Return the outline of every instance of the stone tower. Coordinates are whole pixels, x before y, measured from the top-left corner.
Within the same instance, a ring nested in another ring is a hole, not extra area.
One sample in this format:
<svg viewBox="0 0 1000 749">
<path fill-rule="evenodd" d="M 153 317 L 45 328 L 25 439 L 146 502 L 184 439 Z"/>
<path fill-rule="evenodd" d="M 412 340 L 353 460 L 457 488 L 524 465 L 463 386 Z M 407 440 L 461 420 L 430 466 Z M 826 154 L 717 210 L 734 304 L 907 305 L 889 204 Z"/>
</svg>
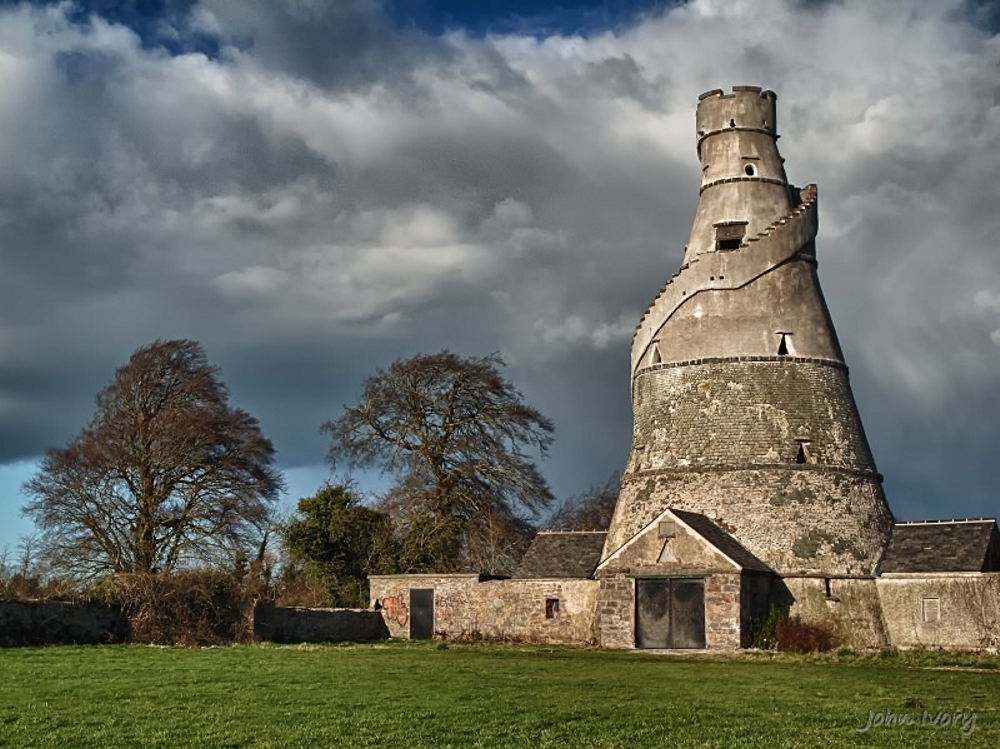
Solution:
<svg viewBox="0 0 1000 749">
<path fill-rule="evenodd" d="M 817 193 L 815 186 L 799 189 L 789 185 L 777 147 L 775 93 L 741 85 L 728 95 L 717 89 L 701 95 L 696 114 L 697 148 L 702 174 L 697 211 L 682 265 L 654 299 L 636 330 L 630 355 L 634 427 L 633 442 L 604 551 L 608 558 L 668 508 L 707 515 L 781 575 L 864 576 L 874 574 L 893 522 L 848 383 L 848 373 L 816 273 Z"/>
</svg>

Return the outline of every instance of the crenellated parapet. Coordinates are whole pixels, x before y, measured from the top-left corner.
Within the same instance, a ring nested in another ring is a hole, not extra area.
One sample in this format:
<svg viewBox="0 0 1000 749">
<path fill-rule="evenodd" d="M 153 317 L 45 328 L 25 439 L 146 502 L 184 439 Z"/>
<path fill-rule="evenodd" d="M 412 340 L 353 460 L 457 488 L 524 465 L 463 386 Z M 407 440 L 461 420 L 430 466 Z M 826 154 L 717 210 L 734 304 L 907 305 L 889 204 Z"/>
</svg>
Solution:
<svg viewBox="0 0 1000 749">
<path fill-rule="evenodd" d="M 776 96 L 774 92 L 753 86 L 733 86 L 733 93 L 727 94 L 720 89 L 715 89 L 701 94 L 696 113 L 696 125 L 697 143 L 700 150 L 702 141 L 713 135 L 738 129 L 759 131 L 777 138 L 776 117 Z"/>
</svg>

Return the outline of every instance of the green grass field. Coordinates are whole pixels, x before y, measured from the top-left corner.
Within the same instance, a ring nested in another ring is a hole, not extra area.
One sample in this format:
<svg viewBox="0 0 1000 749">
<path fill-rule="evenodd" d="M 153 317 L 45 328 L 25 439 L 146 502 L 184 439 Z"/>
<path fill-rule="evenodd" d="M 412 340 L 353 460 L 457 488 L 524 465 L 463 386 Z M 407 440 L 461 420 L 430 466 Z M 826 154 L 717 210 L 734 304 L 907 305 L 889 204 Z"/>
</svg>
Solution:
<svg viewBox="0 0 1000 749">
<path fill-rule="evenodd" d="M 124 646 L 0 649 L 0 746 L 36 747 L 534 747 L 897 747 L 930 746 L 996 747 L 1000 742 L 1000 664 L 999 660 L 913 654 L 887 658 L 852 656 L 656 656 L 642 653 L 491 645 L 392 643 L 350 646 L 267 646 L 197 649 Z M 925 723 L 942 711 L 966 713 L 956 726 Z M 912 725 L 875 725 L 862 732 L 873 711 L 875 724 L 884 723 L 887 709 L 898 721 L 907 715 Z"/>
</svg>

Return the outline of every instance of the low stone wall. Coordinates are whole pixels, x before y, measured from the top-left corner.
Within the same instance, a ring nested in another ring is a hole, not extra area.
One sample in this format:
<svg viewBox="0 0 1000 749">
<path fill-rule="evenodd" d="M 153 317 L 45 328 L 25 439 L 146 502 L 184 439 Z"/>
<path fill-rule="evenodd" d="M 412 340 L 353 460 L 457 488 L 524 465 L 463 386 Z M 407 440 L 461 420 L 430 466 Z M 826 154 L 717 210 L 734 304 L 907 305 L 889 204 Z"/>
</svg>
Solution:
<svg viewBox="0 0 1000 749">
<path fill-rule="evenodd" d="M 499 638 L 511 638 L 528 641 L 563 644 L 589 645 L 597 643 L 596 612 L 599 584 L 596 580 L 578 579 L 518 579 L 502 581 L 489 581 L 481 584 L 478 605 L 478 630 L 485 636 Z"/>
<path fill-rule="evenodd" d="M 373 576 L 369 579 L 372 598 L 378 602 L 391 636 L 409 638 L 409 593 L 411 589 L 434 589 L 434 632 L 436 636 L 459 638 L 480 637 L 581 645 L 596 643 L 597 638 L 595 616 L 597 603 L 598 581 L 582 579 L 531 579 L 485 580 L 474 574 Z"/>
<path fill-rule="evenodd" d="M 924 573 L 917 575 L 884 575 L 878 579 L 877 585 L 891 644 L 897 647 L 963 649 L 975 650 L 1000 647 L 1000 573 L 951 573 L 931 574 Z"/>
<path fill-rule="evenodd" d="M 277 607 L 271 602 L 259 602 L 254 608 L 254 639 L 282 643 L 358 642 L 386 639 L 390 634 L 382 617 L 377 611 L 348 609 L 316 609 Z"/>
<path fill-rule="evenodd" d="M 77 644 L 95 644 L 125 642 L 128 638 L 128 624 L 118 607 L 91 603 L 0 601 L 0 646 L 5 647 L 32 645 Z"/>
</svg>

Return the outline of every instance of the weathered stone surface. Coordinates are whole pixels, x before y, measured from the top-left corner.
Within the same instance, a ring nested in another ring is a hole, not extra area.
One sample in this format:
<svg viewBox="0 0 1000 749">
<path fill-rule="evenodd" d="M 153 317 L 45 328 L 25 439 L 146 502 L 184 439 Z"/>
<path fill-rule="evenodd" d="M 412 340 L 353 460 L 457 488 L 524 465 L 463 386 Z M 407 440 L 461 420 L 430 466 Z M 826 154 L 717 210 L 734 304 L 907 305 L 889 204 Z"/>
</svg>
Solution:
<svg viewBox="0 0 1000 749">
<path fill-rule="evenodd" d="M 892 521 L 878 483 L 871 477 L 830 470 L 803 470 L 795 466 L 676 471 L 631 475 L 626 474 L 604 553 L 608 556 L 668 506 L 707 515 L 754 554 L 780 573 L 846 574 L 871 575 L 880 556 Z"/>
<path fill-rule="evenodd" d="M 1000 573 L 992 573 L 892 575 L 883 575 L 876 583 L 889 638 L 892 644 L 901 647 L 914 647 L 970 649 L 1000 648 Z"/>
<path fill-rule="evenodd" d="M 793 602 L 789 610 L 790 615 L 801 617 L 804 621 L 821 624 L 831 630 L 837 645 L 860 649 L 881 648 L 890 644 L 889 635 L 885 627 L 877 589 L 873 578 L 860 578 L 784 577 L 783 582 Z"/>
<path fill-rule="evenodd" d="M 709 516 L 754 554 L 781 574 L 874 575 L 893 522 L 850 389 L 848 374 L 816 274 L 817 195 L 814 187 L 799 191 L 788 183 L 776 144 L 775 94 L 755 87 L 736 87 L 730 95 L 715 90 L 701 97 L 696 117 L 697 149 L 703 175 L 699 202 L 683 265 L 655 299 L 639 324 L 632 346 L 633 443 L 604 550 L 607 559 L 668 506 Z"/>
<path fill-rule="evenodd" d="M 41 601 L 32 602 L 18 601 L 0 601 L 0 646 L 5 647 L 28 645 L 120 643 L 128 640 L 128 622 L 118 607 L 94 603 L 76 603 Z"/>
<path fill-rule="evenodd" d="M 434 631 L 436 636 L 447 638 L 485 638 L 583 645 L 597 642 L 595 613 L 599 583 L 591 579 L 534 579 L 482 580 L 476 575 L 397 575 L 370 577 L 370 590 L 373 601 L 378 600 L 390 634 L 395 637 L 409 637 L 409 590 L 416 588 L 434 589 Z"/>
</svg>

